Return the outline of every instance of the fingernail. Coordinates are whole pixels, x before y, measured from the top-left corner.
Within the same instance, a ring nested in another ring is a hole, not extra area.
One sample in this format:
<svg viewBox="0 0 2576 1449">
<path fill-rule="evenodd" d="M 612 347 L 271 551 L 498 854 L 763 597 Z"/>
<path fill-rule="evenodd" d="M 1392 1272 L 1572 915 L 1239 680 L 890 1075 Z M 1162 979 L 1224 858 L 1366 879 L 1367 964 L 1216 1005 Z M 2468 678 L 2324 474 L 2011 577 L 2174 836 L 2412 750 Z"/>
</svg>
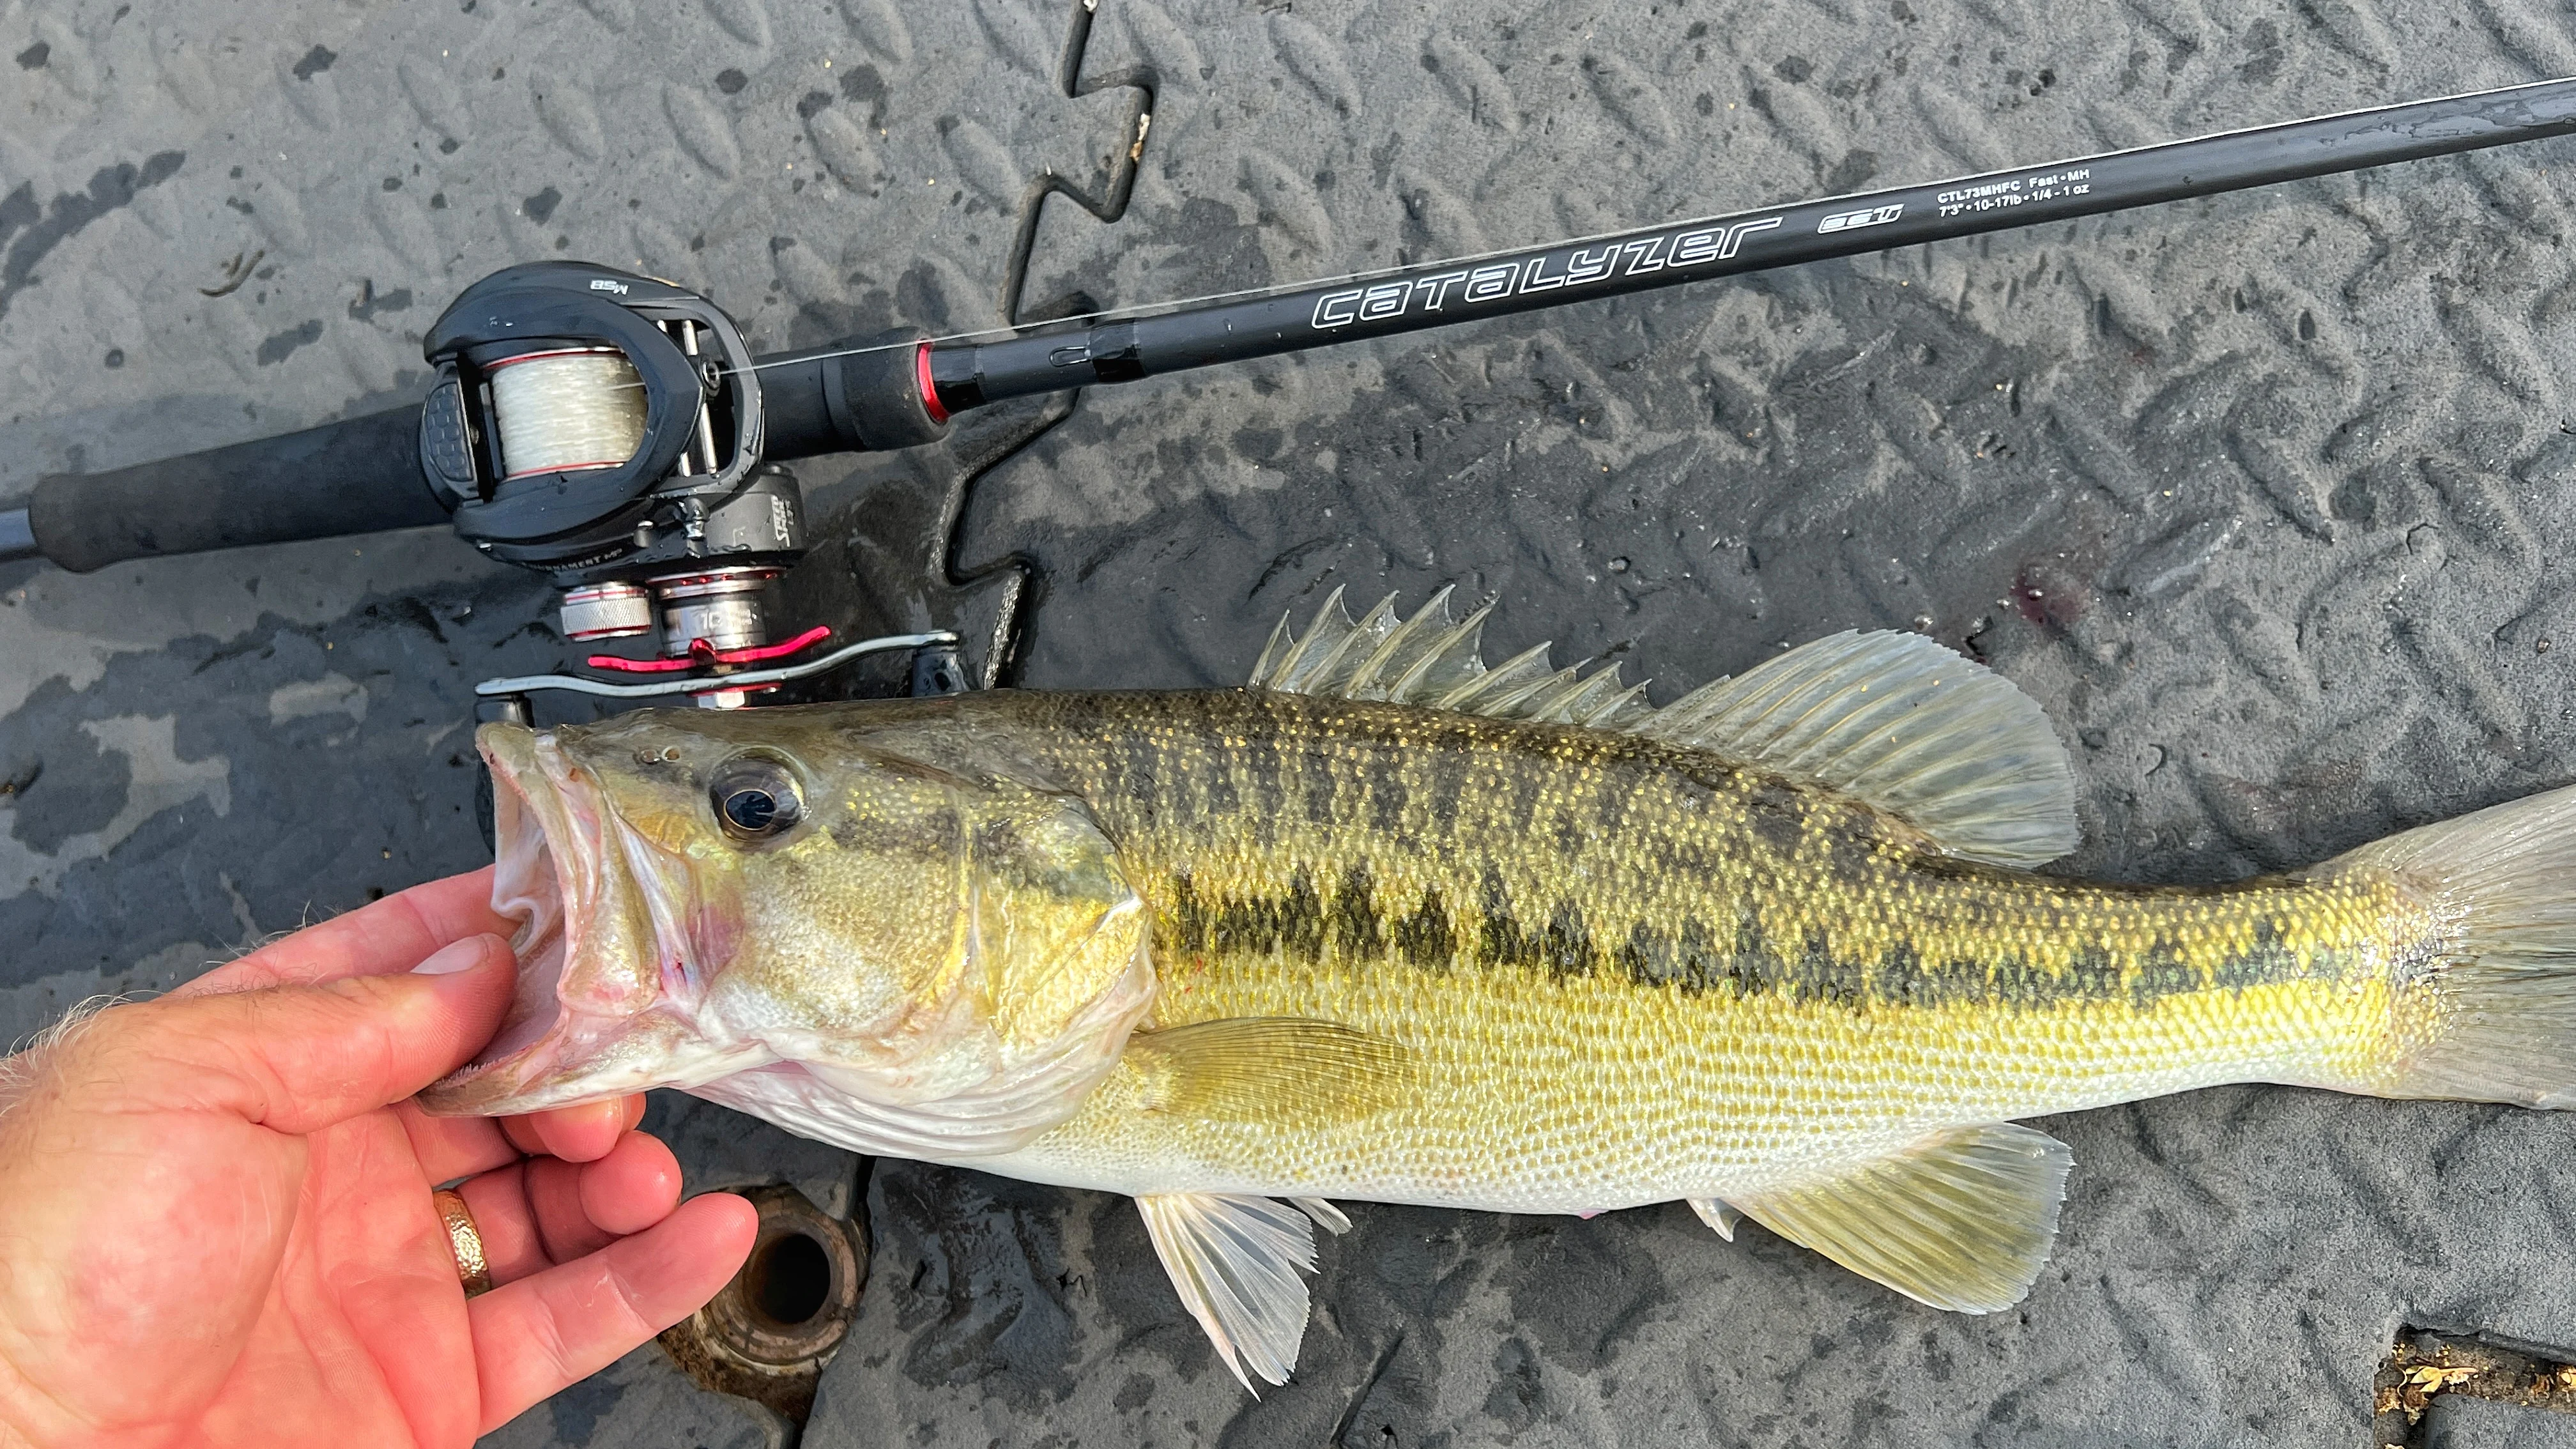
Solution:
<svg viewBox="0 0 2576 1449">
<path fill-rule="evenodd" d="M 481 962 L 487 948 L 486 937 L 478 935 L 451 943 L 431 955 L 414 968 L 412 974 L 433 975 L 449 974 L 469 969 Z"/>
</svg>

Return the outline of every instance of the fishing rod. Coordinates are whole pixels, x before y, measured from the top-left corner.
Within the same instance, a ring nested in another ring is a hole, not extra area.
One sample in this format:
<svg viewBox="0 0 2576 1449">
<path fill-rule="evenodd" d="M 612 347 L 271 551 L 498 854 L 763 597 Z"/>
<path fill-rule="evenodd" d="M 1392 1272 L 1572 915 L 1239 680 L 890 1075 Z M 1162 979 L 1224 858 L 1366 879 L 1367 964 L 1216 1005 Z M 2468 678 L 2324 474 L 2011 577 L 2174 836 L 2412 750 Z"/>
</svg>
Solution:
<svg viewBox="0 0 2576 1449">
<path fill-rule="evenodd" d="M 716 304 L 678 285 L 592 264 L 555 261 L 512 266 L 466 288 L 423 339 L 436 378 L 423 404 L 101 474 L 43 476 L 23 509 L 0 511 L 0 561 L 39 557 L 76 572 L 137 558 L 448 523 L 487 556 L 542 572 L 562 591 L 562 632 L 576 642 L 658 634 L 657 659 L 591 658 L 625 684 L 564 674 L 487 682 L 484 692 L 521 718 L 528 689 L 567 689 L 618 698 L 669 695 L 721 707 L 872 651 L 855 645 L 788 664 L 830 634 L 819 627 L 773 644 L 762 592 L 807 549 L 801 490 L 781 460 L 931 444 L 957 414 L 1007 400 L 1394 335 L 1676 285 L 2576 133 L 2576 77 L 2357 111 L 2051 163 L 1623 231 L 1254 292 L 1102 313 L 1031 327 L 937 338 L 909 329 L 808 351 L 756 356 Z M 915 689 L 952 687 L 960 677 L 950 635 L 870 642 L 916 649 Z"/>
</svg>

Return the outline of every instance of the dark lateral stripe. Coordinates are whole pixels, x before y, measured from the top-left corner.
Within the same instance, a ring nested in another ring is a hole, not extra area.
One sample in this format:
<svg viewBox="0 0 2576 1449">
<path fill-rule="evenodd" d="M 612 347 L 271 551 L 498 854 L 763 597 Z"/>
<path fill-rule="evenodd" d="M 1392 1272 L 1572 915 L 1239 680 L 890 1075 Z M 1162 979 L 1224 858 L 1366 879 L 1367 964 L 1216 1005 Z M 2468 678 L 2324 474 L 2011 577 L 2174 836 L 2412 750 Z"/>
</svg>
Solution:
<svg viewBox="0 0 2576 1449">
<path fill-rule="evenodd" d="M 1897 942 L 1874 962 L 1837 953 L 1827 932 L 1812 929 L 1786 942 L 1749 910 L 1722 924 L 1693 916 L 1668 930 L 1638 919 L 1605 932 L 1576 900 L 1552 900 L 1543 912 L 1519 910 L 1499 874 L 1488 871 L 1472 922 L 1462 925 L 1436 887 L 1411 900 L 1389 900 L 1364 862 L 1319 886 L 1314 873 L 1300 866 L 1284 890 L 1260 896 L 1208 899 L 1184 870 L 1167 882 L 1163 945 L 1192 956 L 1225 955 L 1444 971 L 1463 963 L 1487 969 L 1532 971 L 1557 979 L 1598 974 L 1693 995 L 1715 991 L 1736 999 L 1770 995 L 1855 1009 L 1876 1005 L 1932 1008 L 1979 1002 L 2036 1008 L 2064 1001 L 2126 1000 L 2141 1011 L 2177 994 L 2297 979 L 2338 979 L 2344 963 L 2334 952 L 2305 956 L 2285 944 L 2288 933 L 2267 922 L 2254 947 L 2207 972 L 2191 967 L 2175 942 L 2161 938 L 2135 958 L 2094 946 L 2073 951 L 2061 964 L 2041 965 L 2010 952 L 1989 958 L 1926 959 L 1911 942 Z"/>
<path fill-rule="evenodd" d="M 1510 894 L 1498 871 L 1489 869 L 1485 874 L 1481 907 L 1481 927 L 1478 954 L 1479 962 L 1487 967 L 1527 964 L 1533 959 L 1517 917 L 1513 914 Z"/>
<path fill-rule="evenodd" d="M 1439 891 L 1434 888 L 1425 890 L 1421 903 L 1414 912 L 1396 924 L 1393 944 L 1403 960 L 1414 967 L 1425 969 L 1445 969 L 1454 962 L 1458 949 L 1456 934 Z"/>
<path fill-rule="evenodd" d="M 1552 911 L 1547 926 L 1538 943 L 1543 962 L 1552 973 L 1560 976 L 1589 975 L 1600 965 L 1581 907 L 1574 902 L 1559 902 Z"/>
<path fill-rule="evenodd" d="M 1228 954 L 1283 955 L 1310 962 L 1323 960 L 1329 934 L 1323 903 L 1306 871 L 1299 869 L 1285 892 L 1263 897 L 1207 899 L 1198 892 L 1188 872 L 1176 873 L 1169 882 L 1169 903 L 1160 922 L 1170 944 L 1190 955 Z"/>
<path fill-rule="evenodd" d="M 1329 925 L 1336 954 L 1341 959 L 1364 960 L 1382 957 L 1385 953 L 1371 875 L 1365 863 L 1351 866 L 1332 900 Z"/>
<path fill-rule="evenodd" d="M 1248 691 L 1183 696 L 1035 697 L 1020 707 L 1043 712 L 1050 767 L 1086 795 L 1164 916 L 1158 943 L 1210 961 L 1302 961 L 1385 969 L 1525 971 L 1551 981 L 1579 976 L 1673 991 L 1860 1005 L 2123 1001 L 2143 1011 L 2176 994 L 2334 976 L 2360 967 L 2278 882 L 2149 892 L 2006 877 L 1987 866 L 1919 854 L 1852 802 L 1648 741 Z M 1219 861 L 1239 896 L 1208 887 Z M 2061 934 L 2022 952 L 2034 929 Z M 2213 966 L 2214 942 L 2239 944 Z"/>
<path fill-rule="evenodd" d="M 2131 988 L 2132 1004 L 2142 1010 L 2163 997 L 2199 989 L 2199 972 L 2185 961 L 2177 945 L 2170 940 L 2159 938 L 2144 955 Z"/>
</svg>

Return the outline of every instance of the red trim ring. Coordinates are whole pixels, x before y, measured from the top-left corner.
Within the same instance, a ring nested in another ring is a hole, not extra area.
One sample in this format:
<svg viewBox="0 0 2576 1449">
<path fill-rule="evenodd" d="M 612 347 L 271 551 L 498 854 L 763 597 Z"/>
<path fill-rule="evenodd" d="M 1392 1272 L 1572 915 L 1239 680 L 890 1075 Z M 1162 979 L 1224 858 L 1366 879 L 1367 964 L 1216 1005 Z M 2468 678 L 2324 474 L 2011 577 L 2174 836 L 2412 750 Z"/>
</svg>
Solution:
<svg viewBox="0 0 2576 1449">
<path fill-rule="evenodd" d="M 916 370 L 917 386 L 925 411 L 933 422 L 943 424 L 949 420 L 950 414 L 939 398 L 933 374 L 931 361 L 932 345 L 924 341 L 918 348 L 916 356 Z"/>
<path fill-rule="evenodd" d="M 495 362 L 482 369 L 487 375 L 521 363 L 539 360 L 577 356 L 611 355 L 624 360 L 623 349 L 613 346 L 593 346 L 589 347 L 557 348 L 514 355 Z"/>
</svg>

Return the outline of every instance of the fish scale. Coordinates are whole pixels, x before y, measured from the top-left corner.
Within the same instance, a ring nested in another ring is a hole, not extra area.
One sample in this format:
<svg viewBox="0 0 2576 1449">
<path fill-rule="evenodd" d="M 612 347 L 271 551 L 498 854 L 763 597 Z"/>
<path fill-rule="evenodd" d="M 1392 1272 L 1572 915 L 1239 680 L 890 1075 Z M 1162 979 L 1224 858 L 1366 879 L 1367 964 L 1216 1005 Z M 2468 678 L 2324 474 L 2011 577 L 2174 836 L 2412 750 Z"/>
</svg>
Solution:
<svg viewBox="0 0 2576 1449">
<path fill-rule="evenodd" d="M 2243 1080 L 2562 1107 L 2576 1103 L 2576 790 L 2558 790 L 2397 835 L 2302 872 L 2218 885 L 2141 887 L 2035 873 L 2076 843 L 2073 773 L 2046 717 L 2006 681 L 1915 634 L 1837 634 L 1653 708 L 1613 670 L 1555 669 L 1542 646 L 1489 668 L 1442 598 L 1405 620 L 1384 602 L 1356 624 L 1330 599 L 1302 637 L 1282 623 L 1245 690 L 969 696 L 737 712 L 637 712 L 592 726 L 480 731 L 500 807 L 495 907 L 520 919 L 521 991 L 493 1047 L 421 1099 L 434 1112 L 518 1112 L 670 1084 L 839 1145 L 1133 1195 L 1177 1293 L 1239 1377 L 1285 1381 L 1306 1324 L 1315 1229 L 1348 1225 L 1330 1198 L 1580 1214 L 1682 1197 L 1721 1235 L 1744 1217 L 1935 1308 L 1989 1313 L 2028 1294 L 2053 1243 L 2072 1159 L 2065 1145 L 2012 1120 Z"/>
<path fill-rule="evenodd" d="M 1155 915 L 1162 990 L 1149 1027 L 1277 1015 L 1330 1019 L 1402 1042 L 1420 1064 L 1400 1108 L 1362 1123 L 1197 1123 L 1132 1112 L 1111 1088 L 1015 1163 L 1117 1191 L 1208 1190 L 1376 1198 L 1511 1210 L 1584 1211 L 1739 1190 L 1952 1123 L 1988 1122 L 2249 1078 L 2341 1082 L 2388 1053 L 2387 960 L 2402 947 L 2389 886 L 2288 879 L 2185 888 L 2081 884 L 1951 860 L 1900 821 L 1704 754 L 1635 737 L 1281 693 L 997 696 L 1046 768 L 1091 802 Z M 1440 950 L 1399 944 L 1410 919 L 1446 917 Z M 1696 933 L 1728 948 L 1692 959 L 1678 947 Z"/>
</svg>

